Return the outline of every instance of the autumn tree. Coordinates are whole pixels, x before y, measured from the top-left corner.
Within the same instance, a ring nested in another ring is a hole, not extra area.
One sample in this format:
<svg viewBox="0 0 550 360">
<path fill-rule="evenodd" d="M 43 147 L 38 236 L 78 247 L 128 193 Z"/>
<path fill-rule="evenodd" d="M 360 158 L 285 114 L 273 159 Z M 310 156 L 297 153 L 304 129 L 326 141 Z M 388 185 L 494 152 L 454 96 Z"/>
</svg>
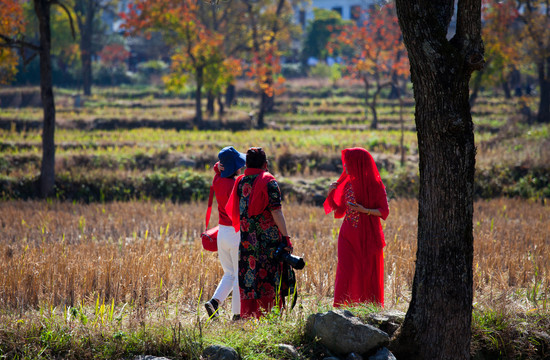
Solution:
<svg viewBox="0 0 550 360">
<path fill-rule="evenodd" d="M 166 42 L 174 47 L 172 58 L 172 72 L 167 84 L 172 89 L 183 86 L 187 81 L 189 74 L 193 76 L 196 88 L 195 93 L 195 113 L 194 124 L 201 127 L 203 121 L 202 108 L 202 94 L 205 77 L 205 70 L 217 64 L 222 64 L 226 58 L 222 48 L 223 36 L 208 28 L 200 19 L 200 14 L 202 2 L 188 0 L 177 2 L 166 0 L 139 0 L 130 5 L 129 13 L 122 15 L 125 21 L 124 28 L 130 33 L 144 34 L 149 37 L 154 31 L 162 33 Z"/>
<path fill-rule="evenodd" d="M 246 14 L 247 9 L 245 4 L 241 1 L 221 2 L 223 3 L 203 1 L 198 4 L 201 8 L 198 14 L 201 22 L 212 33 L 221 35 L 220 51 L 224 58 L 219 62 L 211 62 L 205 72 L 204 86 L 206 91 L 207 103 L 207 111 L 211 116 L 214 112 L 214 102 L 217 98 L 219 112 L 220 116 L 224 111 L 224 104 L 221 96 L 227 92 L 233 91 L 236 78 L 242 74 L 243 70 L 240 59 L 247 48 L 248 32 L 246 22 L 242 21 Z M 229 99 L 228 107 L 232 100 Z"/>
<path fill-rule="evenodd" d="M 483 67 L 483 45 L 481 35 L 481 0 L 459 0 L 456 9 L 456 33 L 449 39 L 447 35 L 455 8 L 455 1 L 396 0 L 397 13 L 408 53 L 415 100 L 415 121 L 418 139 L 420 183 L 418 207 L 418 243 L 411 301 L 403 324 L 392 342 L 392 348 L 397 359 L 470 359 L 470 349 L 473 290 L 473 204 L 475 161 L 474 127 L 469 106 L 469 82 L 472 72 Z"/>
<path fill-rule="evenodd" d="M 8 0 L 0 2 L 0 84 L 5 84 L 10 82 L 17 72 L 18 56 L 16 49 L 21 47 L 24 44 L 17 44 L 17 36 L 23 32 L 25 25 L 22 7 L 17 0 Z"/>
<path fill-rule="evenodd" d="M 292 9 L 290 2 L 283 0 L 278 0 L 274 2 L 270 0 L 242 0 L 247 6 L 246 18 L 250 35 L 249 66 L 246 73 L 253 81 L 260 98 L 257 116 L 257 127 L 262 129 L 265 125 L 264 117 L 267 112 L 273 111 L 275 100 L 275 96 L 283 90 L 282 85 L 286 79 L 280 74 L 281 67 L 280 60 L 284 44 L 288 43 L 290 39 Z"/>
<path fill-rule="evenodd" d="M 482 0 L 482 15 L 483 25 L 482 34 L 485 46 L 485 57 L 486 63 L 484 69 L 474 74 L 472 78 L 472 89 L 470 97 L 470 106 L 473 107 L 477 98 L 480 88 L 483 84 L 494 86 L 502 86 L 506 98 L 511 98 L 510 83 L 509 79 L 512 73 L 517 72 L 522 60 L 519 39 L 518 18 L 519 14 L 514 0 L 506 0 L 502 1 L 492 0 Z"/>
<path fill-rule="evenodd" d="M 377 100 L 382 90 L 396 83 L 398 78 L 409 77 L 409 66 L 407 54 L 395 12 L 395 6 L 392 2 L 380 8 L 373 7 L 368 10 L 364 21 L 360 24 L 354 23 L 342 26 L 328 44 L 329 53 L 339 50 L 346 64 L 346 69 L 348 76 L 361 80 L 365 88 L 365 103 L 369 107 L 373 117 L 370 128 L 374 129 L 378 128 Z M 375 89 L 371 95 L 371 88 Z"/>
<path fill-rule="evenodd" d="M 524 51 L 526 55 L 536 67 L 538 75 L 539 89 L 539 105 L 537 121 L 541 123 L 550 123 L 550 3 L 546 0 L 516 0 L 519 8 L 519 16 L 524 25 L 520 38 Z"/>
<path fill-rule="evenodd" d="M 74 37 L 74 28 L 72 25 L 72 18 L 70 13 L 66 6 L 59 0 L 33 0 L 34 10 L 38 20 L 40 39 L 39 44 L 34 44 L 26 41 L 22 36 L 19 25 L 16 24 L 20 19 L 9 16 L 2 16 L 2 24 L 6 23 L 6 26 L 2 25 L 2 30 L 7 29 L 9 33 L 4 33 L 0 34 L 0 47 L 6 47 L 14 49 L 29 49 L 38 53 L 40 60 L 40 83 L 41 95 L 44 117 L 43 122 L 42 145 L 43 154 L 41 165 L 41 171 L 39 183 L 40 194 L 44 197 L 51 195 L 53 191 L 55 182 L 55 106 L 52 82 L 51 45 L 51 9 L 53 5 L 58 6 L 64 10 L 69 17 Z M 7 0 L 1 3 L 6 5 L 7 9 L 16 13 L 20 13 L 21 5 L 19 1 Z M 16 21 L 13 25 L 8 24 L 11 21 Z"/>
</svg>

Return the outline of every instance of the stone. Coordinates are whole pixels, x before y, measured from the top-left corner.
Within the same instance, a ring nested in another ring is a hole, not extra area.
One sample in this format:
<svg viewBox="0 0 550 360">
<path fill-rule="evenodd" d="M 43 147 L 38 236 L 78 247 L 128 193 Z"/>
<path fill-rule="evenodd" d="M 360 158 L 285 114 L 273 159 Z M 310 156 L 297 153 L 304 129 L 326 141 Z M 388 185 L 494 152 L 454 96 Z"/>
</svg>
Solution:
<svg viewBox="0 0 550 360">
<path fill-rule="evenodd" d="M 308 317 L 306 324 L 306 334 L 311 338 L 315 338 L 319 339 L 319 343 L 325 346 L 330 351 L 340 355 L 346 355 L 351 353 L 364 354 L 387 345 L 390 341 L 388 334 L 373 326 L 362 322 L 349 311 L 335 310 L 324 313 L 313 314 Z"/>
<path fill-rule="evenodd" d="M 284 358 L 289 359 L 297 359 L 300 357 L 299 354 L 294 346 L 286 344 L 280 344 L 276 347 L 284 354 Z"/>
<path fill-rule="evenodd" d="M 380 329 L 385 332 L 391 337 L 403 322 L 405 317 L 405 313 L 395 310 L 378 313 L 373 313 L 368 316 L 368 320 L 369 324 L 374 325 Z"/>
<path fill-rule="evenodd" d="M 212 345 L 205 348 L 202 354 L 203 358 L 209 360 L 238 360 L 240 357 L 236 350 L 230 347 L 221 346 L 217 345 Z"/>
<path fill-rule="evenodd" d="M 135 357 L 134 360 L 170 360 L 167 358 L 163 357 L 159 357 L 148 355 L 140 355 Z"/>
<path fill-rule="evenodd" d="M 350 353 L 346 358 L 346 360 L 363 360 L 363 357 L 362 356 L 355 353 Z"/>
<path fill-rule="evenodd" d="M 376 353 L 376 354 L 368 358 L 368 360 L 396 360 L 395 356 L 386 348 L 385 347 L 381 349 Z"/>
</svg>

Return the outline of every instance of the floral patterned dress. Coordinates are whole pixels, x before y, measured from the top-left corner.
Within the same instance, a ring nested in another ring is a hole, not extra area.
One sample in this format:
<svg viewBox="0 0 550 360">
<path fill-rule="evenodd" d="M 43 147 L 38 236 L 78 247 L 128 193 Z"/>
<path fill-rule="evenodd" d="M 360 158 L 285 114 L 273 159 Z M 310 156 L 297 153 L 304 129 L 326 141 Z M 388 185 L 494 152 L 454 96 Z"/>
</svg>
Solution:
<svg viewBox="0 0 550 360">
<path fill-rule="evenodd" d="M 274 252 L 282 241 L 282 237 L 270 211 L 281 208 L 281 193 L 277 182 L 273 180 L 268 183 L 267 188 L 269 203 L 265 210 L 257 216 L 249 216 L 248 211 L 253 182 L 258 175 L 243 177 L 239 184 L 237 191 L 239 202 L 241 241 L 239 251 L 239 285 L 242 300 L 253 300 L 274 301 L 278 292 L 282 296 L 294 293 L 295 277 L 293 270 L 287 265 L 274 258 Z"/>
</svg>

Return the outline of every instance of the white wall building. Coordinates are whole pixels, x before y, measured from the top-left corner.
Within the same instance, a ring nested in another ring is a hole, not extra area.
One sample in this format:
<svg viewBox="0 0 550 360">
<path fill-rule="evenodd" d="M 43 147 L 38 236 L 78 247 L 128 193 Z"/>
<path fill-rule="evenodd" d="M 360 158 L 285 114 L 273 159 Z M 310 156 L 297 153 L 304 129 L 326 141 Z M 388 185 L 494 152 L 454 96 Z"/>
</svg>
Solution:
<svg viewBox="0 0 550 360">
<path fill-rule="evenodd" d="M 381 2 L 374 0 L 312 0 L 310 6 L 306 10 L 306 22 L 313 19 L 313 8 L 318 8 L 336 11 L 341 15 L 343 20 L 349 20 L 356 19 L 356 17 L 362 10 L 366 10 L 371 6 L 375 4 Z"/>
</svg>

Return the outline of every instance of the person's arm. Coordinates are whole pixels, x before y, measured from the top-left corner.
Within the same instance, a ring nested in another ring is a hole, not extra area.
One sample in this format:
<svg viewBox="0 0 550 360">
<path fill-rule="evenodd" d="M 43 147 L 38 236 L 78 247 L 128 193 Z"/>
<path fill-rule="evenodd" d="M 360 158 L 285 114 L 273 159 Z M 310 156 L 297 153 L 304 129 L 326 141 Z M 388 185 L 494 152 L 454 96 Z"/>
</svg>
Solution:
<svg viewBox="0 0 550 360">
<path fill-rule="evenodd" d="M 272 210 L 271 209 L 271 213 L 274 219 L 275 223 L 279 230 L 282 236 L 284 241 L 286 241 L 287 247 L 284 249 L 290 253 L 292 253 L 293 249 L 293 246 L 287 231 L 285 218 L 281 208 L 278 209 Z"/>
<path fill-rule="evenodd" d="M 271 209 L 271 213 L 278 228 L 282 235 L 283 236 L 288 236 L 288 231 L 287 231 L 285 218 L 281 208 L 278 209 L 272 210 Z"/>
<path fill-rule="evenodd" d="M 370 215 L 375 216 L 382 217 L 382 214 L 379 209 L 368 209 L 363 206 L 359 204 L 355 204 L 348 202 L 348 206 L 353 210 Z"/>
</svg>

